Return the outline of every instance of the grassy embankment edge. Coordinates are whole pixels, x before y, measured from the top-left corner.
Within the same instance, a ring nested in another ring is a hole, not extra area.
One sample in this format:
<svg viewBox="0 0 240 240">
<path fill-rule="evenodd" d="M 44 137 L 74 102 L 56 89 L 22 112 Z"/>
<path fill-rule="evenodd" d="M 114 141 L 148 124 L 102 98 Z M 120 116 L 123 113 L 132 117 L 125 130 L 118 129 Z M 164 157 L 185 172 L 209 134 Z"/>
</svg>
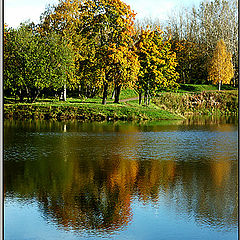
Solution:
<svg viewBox="0 0 240 240">
<path fill-rule="evenodd" d="M 69 119 L 88 120 L 96 121 L 113 120 L 129 120 L 127 121 L 136 120 L 167 120 L 182 119 L 182 117 L 177 114 L 174 114 L 166 110 L 161 109 L 153 104 L 149 107 L 141 106 L 137 106 L 134 104 L 125 103 L 118 104 L 108 103 L 107 105 L 103 105 L 99 103 L 71 103 L 60 102 L 56 103 L 43 103 L 25 104 L 21 103 L 17 104 L 4 104 L 4 119 L 48 119 L 65 120 Z"/>
<path fill-rule="evenodd" d="M 169 92 L 164 92 L 160 94 L 152 100 L 152 104 L 148 107 L 144 106 L 139 106 L 137 100 L 129 100 L 116 105 L 110 98 L 106 105 L 102 105 L 100 97 L 90 99 L 68 98 L 67 102 L 62 102 L 55 99 L 40 99 L 35 103 L 30 104 L 24 103 L 13 103 L 14 99 L 5 99 L 4 110 L 4 119 L 44 119 L 63 120 L 74 119 L 95 121 L 114 120 L 122 120 L 126 121 L 141 120 L 172 120 L 183 119 L 185 115 L 238 115 L 238 90 L 216 91 L 215 86 L 207 85 L 194 85 L 188 84 L 181 86 L 180 91 L 175 93 Z M 132 98 L 136 98 L 137 94 L 134 90 L 126 89 L 121 92 L 120 99 Z"/>
</svg>

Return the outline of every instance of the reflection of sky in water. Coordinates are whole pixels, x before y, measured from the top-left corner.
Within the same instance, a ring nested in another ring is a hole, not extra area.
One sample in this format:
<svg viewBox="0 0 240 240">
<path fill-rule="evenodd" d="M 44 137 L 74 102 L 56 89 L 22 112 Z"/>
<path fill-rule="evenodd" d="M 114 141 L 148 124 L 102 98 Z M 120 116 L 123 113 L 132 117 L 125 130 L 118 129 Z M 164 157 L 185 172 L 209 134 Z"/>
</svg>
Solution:
<svg viewBox="0 0 240 240">
<path fill-rule="evenodd" d="M 174 160 L 185 161 L 197 161 L 207 156 L 216 160 L 218 154 L 226 154 L 232 159 L 236 159 L 237 155 L 237 144 L 236 146 L 237 137 L 236 132 L 218 132 L 196 131 L 182 131 L 177 132 L 167 132 L 147 133 L 143 133 L 143 140 L 141 145 L 139 146 L 140 150 L 139 152 L 142 157 L 151 158 L 165 158 L 173 156 L 177 159 Z"/>
<path fill-rule="evenodd" d="M 5 214 L 5 239 L 16 239 L 20 240 L 33 239 L 43 240 L 50 239 L 48 240 L 61 239 L 79 239 L 73 236 L 75 235 L 70 232 L 66 232 L 63 230 L 58 230 L 56 225 L 51 222 L 43 221 L 43 217 L 39 211 L 37 202 L 32 203 L 20 201 L 20 202 L 14 200 L 6 199 L 5 202 L 5 212 L 8 214 Z M 22 220 L 22 219 L 24 219 L 24 225 Z"/>
<path fill-rule="evenodd" d="M 16 235 L 18 240 L 35 239 L 42 240 L 69 239 L 73 240 L 78 239 L 123 239 L 121 240 L 130 239 L 142 240 L 149 239 L 166 239 L 171 240 L 182 239 L 186 240 L 199 239 L 224 239 L 228 240 L 233 239 L 237 239 L 237 231 L 219 231 L 211 230 L 211 231 L 200 224 L 196 224 L 194 218 L 188 216 L 190 215 L 182 216 L 176 215 L 175 212 L 170 209 L 163 204 L 164 199 L 159 201 L 158 205 L 153 207 L 150 205 L 144 205 L 135 199 L 132 204 L 133 212 L 133 220 L 127 227 L 122 230 L 108 234 L 108 235 L 95 234 L 83 229 L 77 233 L 70 228 L 67 232 L 52 222 L 44 221 L 42 215 L 39 211 L 37 202 L 30 203 L 21 201 L 6 199 L 5 208 L 5 212 L 7 212 L 7 219 L 5 216 L 5 239 L 16 239 Z M 22 221 L 24 217 L 24 226 Z M 14 228 L 14 231 L 9 230 Z M 152 232 L 149 234 L 149 229 Z"/>
</svg>

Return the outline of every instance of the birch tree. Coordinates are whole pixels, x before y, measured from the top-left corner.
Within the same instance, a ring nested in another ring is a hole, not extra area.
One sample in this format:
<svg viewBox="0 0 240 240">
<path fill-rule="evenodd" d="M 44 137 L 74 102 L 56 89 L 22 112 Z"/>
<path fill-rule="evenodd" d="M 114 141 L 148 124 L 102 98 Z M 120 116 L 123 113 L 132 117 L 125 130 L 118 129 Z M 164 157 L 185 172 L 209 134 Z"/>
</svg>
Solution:
<svg viewBox="0 0 240 240">
<path fill-rule="evenodd" d="M 226 50 L 226 46 L 223 40 L 221 38 L 221 40 L 217 42 L 217 45 L 215 50 L 214 51 L 213 56 L 210 62 L 209 66 L 208 75 L 209 73 L 208 79 L 214 84 L 218 84 L 219 86 L 219 92 L 222 84 L 230 84 L 230 82 L 234 75 L 234 71 L 232 61 L 232 57 L 231 53 Z"/>
<path fill-rule="evenodd" d="M 209 60 L 213 55 L 214 49 L 219 39 L 223 39 L 225 43 L 227 50 L 231 53 L 232 57 L 232 62 L 236 70 L 239 68 L 238 57 L 238 4 L 237 0 L 216 0 L 210 1 L 202 2 L 199 9 L 198 14 L 200 19 L 201 25 L 200 31 L 201 41 L 206 47 L 206 53 Z M 238 76 L 238 72 L 239 71 L 235 71 L 235 75 L 233 84 L 235 85 L 235 82 Z"/>
<path fill-rule="evenodd" d="M 233 79 L 233 84 L 235 85 L 238 78 L 238 27 L 238 0 L 208 0 L 206 1 L 202 1 L 198 7 L 187 8 L 178 10 L 172 13 L 169 19 L 167 27 L 166 27 L 169 33 L 172 37 L 173 41 L 186 41 L 191 42 L 197 47 L 191 49 L 191 52 L 198 55 L 198 63 L 194 66 L 195 71 L 189 76 L 193 79 L 198 76 L 194 73 L 197 71 L 200 78 L 207 78 L 206 74 L 208 67 L 208 63 L 211 59 L 216 45 L 219 39 L 223 39 L 226 45 L 227 49 L 232 55 L 232 62 L 235 70 L 235 75 Z M 184 69 L 190 69 L 190 66 L 189 66 Z M 193 63 L 189 61 L 189 65 Z M 184 76 L 188 73 L 184 72 Z"/>
</svg>

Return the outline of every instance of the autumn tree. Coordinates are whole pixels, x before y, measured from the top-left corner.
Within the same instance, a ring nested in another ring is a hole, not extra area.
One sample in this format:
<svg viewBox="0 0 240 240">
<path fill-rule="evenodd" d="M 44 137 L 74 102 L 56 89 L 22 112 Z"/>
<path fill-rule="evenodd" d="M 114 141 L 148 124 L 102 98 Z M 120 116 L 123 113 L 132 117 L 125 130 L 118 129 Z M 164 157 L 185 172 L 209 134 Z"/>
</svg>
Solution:
<svg viewBox="0 0 240 240">
<path fill-rule="evenodd" d="M 177 87 L 176 81 L 178 77 L 178 74 L 175 70 L 176 64 L 176 55 L 171 50 L 170 38 L 168 41 L 163 41 L 162 34 L 163 32 L 158 27 L 156 30 L 142 29 L 138 40 L 136 43 L 136 52 L 139 58 L 140 65 L 140 69 L 136 85 L 136 89 L 139 94 L 139 104 L 141 104 L 142 94 L 144 94 L 145 104 L 149 105 L 150 97 L 154 96 L 158 91 L 163 90 L 167 90 Z"/>
<path fill-rule="evenodd" d="M 225 43 L 227 49 L 232 55 L 232 61 L 234 69 L 238 69 L 238 53 L 239 55 L 238 48 L 238 0 L 213 0 L 211 1 L 205 1 L 201 3 L 198 12 L 198 16 L 200 24 L 200 29 L 199 34 L 201 38 L 201 42 L 205 45 L 207 50 L 206 53 L 210 58 L 212 58 L 214 50 L 219 39 L 223 39 Z M 238 71 L 235 71 L 234 82 L 234 86 L 237 79 Z"/>
<path fill-rule="evenodd" d="M 186 8 L 181 8 L 174 11 L 170 15 L 166 29 L 171 35 L 173 40 L 180 43 L 184 41 L 192 43 L 194 46 L 188 50 L 198 57 L 194 57 L 189 61 L 186 54 L 185 62 L 185 69 L 191 69 L 194 71 L 189 72 L 189 79 L 192 83 L 199 82 L 203 83 L 208 79 L 206 74 L 209 60 L 212 58 L 215 47 L 219 39 L 223 39 L 226 45 L 227 49 L 232 55 L 232 60 L 234 69 L 238 69 L 238 0 L 210 0 L 208 1 L 202 1 L 198 7 Z M 233 83 L 235 86 L 238 78 L 238 71 L 235 71 L 235 75 L 233 79 Z M 186 72 L 184 72 L 185 76 Z"/>
<path fill-rule="evenodd" d="M 133 88 L 134 84 L 137 80 L 137 78 L 140 66 L 137 55 L 136 54 L 134 50 L 134 47 L 130 48 L 126 46 L 121 46 L 117 49 L 116 50 L 116 45 L 113 45 L 113 47 L 109 49 L 111 53 L 109 61 L 112 66 L 111 75 L 114 80 L 114 103 L 119 103 L 119 97 L 122 86 L 127 87 Z"/>
<path fill-rule="evenodd" d="M 208 80 L 212 82 L 214 84 L 219 84 L 219 92 L 221 88 L 221 84 L 230 84 L 230 82 L 234 75 L 234 71 L 232 61 L 232 55 L 226 50 L 226 46 L 223 40 L 221 38 L 221 40 L 217 42 L 216 48 L 213 54 L 213 56 L 210 62 L 208 72 Z"/>
<path fill-rule="evenodd" d="M 41 30 L 43 33 L 47 31 L 53 31 L 66 37 L 75 50 L 75 58 L 76 74 L 78 81 L 90 85 L 94 88 L 103 88 L 103 99 L 102 103 L 105 105 L 109 87 L 112 86 L 119 89 L 128 82 L 136 80 L 136 76 L 138 71 L 136 62 L 137 57 L 132 49 L 133 43 L 132 36 L 134 32 L 133 23 L 135 15 L 128 5 L 119 0 L 88 0 L 84 1 L 76 0 L 61 0 L 57 6 L 49 7 L 42 17 Z M 119 95 L 117 92 L 115 102 L 118 102 Z"/>
<path fill-rule="evenodd" d="M 116 90 L 115 95 L 115 103 L 119 102 L 120 91 L 122 86 L 131 84 L 132 81 L 136 81 L 138 70 L 137 57 L 133 50 L 133 42 L 132 38 L 134 31 L 133 22 L 135 15 L 128 5 L 119 0 L 115 0 L 111 1 L 107 0 L 103 0 L 99 1 L 90 1 L 90 6 L 96 5 L 94 17 L 93 17 L 88 20 L 92 22 L 90 30 L 91 34 L 91 38 L 95 38 L 95 46 L 96 52 L 95 56 L 97 59 L 99 68 L 96 71 L 100 71 L 101 81 L 99 82 L 103 88 L 103 98 L 102 103 L 105 104 L 107 98 L 109 86 L 113 86 Z"/>
</svg>

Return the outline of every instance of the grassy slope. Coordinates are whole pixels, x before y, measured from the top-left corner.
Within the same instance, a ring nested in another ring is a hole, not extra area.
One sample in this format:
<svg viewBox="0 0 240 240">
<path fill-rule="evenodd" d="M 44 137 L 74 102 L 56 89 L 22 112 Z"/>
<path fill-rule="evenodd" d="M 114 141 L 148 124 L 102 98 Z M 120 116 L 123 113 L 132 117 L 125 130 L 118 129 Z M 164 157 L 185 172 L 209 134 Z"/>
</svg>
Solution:
<svg viewBox="0 0 240 240">
<path fill-rule="evenodd" d="M 120 99 L 126 99 L 131 98 L 138 97 L 138 95 L 136 91 L 131 89 L 122 89 L 122 91 L 120 93 Z"/>
<path fill-rule="evenodd" d="M 176 92 L 194 92 L 211 91 L 218 91 L 218 85 L 207 85 L 191 84 L 180 84 L 180 87 L 178 91 Z M 233 90 L 236 89 L 234 90 L 238 89 L 231 86 L 227 85 L 226 85 L 222 85 L 221 90 Z"/>
<path fill-rule="evenodd" d="M 216 111 L 221 112 L 235 112 L 238 104 L 237 99 L 237 91 L 222 91 L 220 94 L 217 90 L 217 86 L 209 85 L 200 85 L 186 84 L 181 86 L 177 93 L 163 93 L 157 98 L 153 99 L 153 103 L 148 106 L 139 106 L 137 100 L 133 100 L 118 104 L 113 104 L 113 100 L 109 97 L 106 106 L 102 105 L 100 97 L 90 99 L 68 98 L 66 102 L 62 102 L 57 99 L 40 99 L 34 104 L 21 103 L 13 104 L 14 100 L 9 98 L 5 99 L 4 116 L 7 118 L 11 117 L 20 118 L 41 118 L 64 119 L 68 119 L 75 118 L 79 119 L 96 120 L 116 119 L 127 120 L 140 120 L 179 119 L 182 117 L 172 113 L 183 114 L 186 112 L 199 112 L 207 114 Z M 197 106 L 192 104 L 189 100 L 189 96 L 193 96 L 191 101 L 196 101 L 195 96 L 198 98 L 198 94 L 202 94 L 203 91 L 206 92 L 203 98 L 207 97 L 205 105 Z M 122 89 L 119 100 L 137 97 L 137 93 L 133 90 L 129 89 Z M 210 102 L 210 97 L 214 98 L 215 102 L 222 102 L 221 109 L 219 105 L 215 108 L 206 104 Z M 223 89 L 227 87 L 224 85 Z"/>
<path fill-rule="evenodd" d="M 96 103 L 87 104 L 75 103 L 62 103 L 51 103 L 21 104 L 9 104 L 5 105 L 4 117 L 9 118 L 7 117 L 23 118 L 42 118 L 51 119 L 49 118 L 58 119 L 69 119 L 74 118 L 86 120 L 119 120 L 142 120 L 165 119 L 179 119 L 180 117 L 170 113 L 157 107 L 148 107 L 140 106 L 138 107 L 130 105 L 127 106 L 122 104 L 119 105 L 115 104 L 108 104 L 104 106 L 100 104 Z"/>
<path fill-rule="evenodd" d="M 115 105 L 110 97 L 106 105 L 102 105 L 100 96 L 92 99 L 86 99 L 68 98 L 66 102 L 62 102 L 55 99 L 39 99 L 36 103 L 30 104 L 25 103 L 9 104 L 14 100 L 8 99 L 5 101 L 4 114 L 5 118 L 25 118 L 69 119 L 75 118 L 79 119 L 88 120 L 119 120 L 156 120 L 163 119 L 161 120 L 181 119 L 181 117 L 168 111 L 164 110 L 153 104 L 147 107 L 145 106 L 139 106 L 136 101 L 129 101 L 125 103 L 116 104 Z M 133 90 L 127 89 L 121 91 L 120 99 L 132 98 L 137 96 L 137 93 Z"/>
</svg>

